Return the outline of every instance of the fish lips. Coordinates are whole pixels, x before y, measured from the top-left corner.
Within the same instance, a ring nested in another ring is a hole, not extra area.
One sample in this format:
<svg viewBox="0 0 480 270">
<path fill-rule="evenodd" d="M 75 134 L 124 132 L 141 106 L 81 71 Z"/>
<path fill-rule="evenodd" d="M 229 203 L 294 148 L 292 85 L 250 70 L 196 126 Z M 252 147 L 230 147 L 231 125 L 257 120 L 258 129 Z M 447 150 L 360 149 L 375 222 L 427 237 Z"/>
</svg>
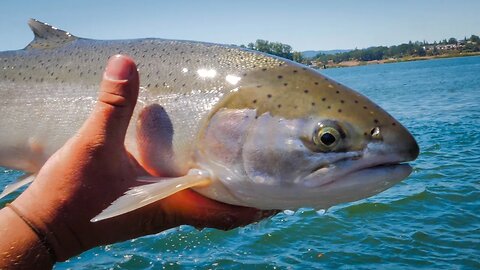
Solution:
<svg viewBox="0 0 480 270">
<path fill-rule="evenodd" d="M 316 188 L 322 188 L 333 183 L 344 182 L 368 182 L 375 181 L 379 182 L 384 181 L 388 182 L 393 181 L 398 182 L 404 179 L 410 175 L 412 171 L 412 167 L 408 163 L 404 163 L 405 160 L 395 155 L 389 156 L 370 157 L 370 158 L 363 156 L 355 158 L 349 158 L 341 160 L 333 164 L 317 168 L 304 178 L 304 183 L 307 187 Z M 372 179 L 371 181 L 367 181 L 368 178 Z"/>
<path fill-rule="evenodd" d="M 321 186 L 317 187 L 324 194 L 331 197 L 331 205 L 342 203 L 355 201 L 370 197 L 382 192 L 390 188 L 409 176 L 412 171 L 412 167 L 407 164 L 392 164 L 388 165 L 381 165 L 363 169 L 352 172 L 332 182 L 322 184 Z"/>
</svg>

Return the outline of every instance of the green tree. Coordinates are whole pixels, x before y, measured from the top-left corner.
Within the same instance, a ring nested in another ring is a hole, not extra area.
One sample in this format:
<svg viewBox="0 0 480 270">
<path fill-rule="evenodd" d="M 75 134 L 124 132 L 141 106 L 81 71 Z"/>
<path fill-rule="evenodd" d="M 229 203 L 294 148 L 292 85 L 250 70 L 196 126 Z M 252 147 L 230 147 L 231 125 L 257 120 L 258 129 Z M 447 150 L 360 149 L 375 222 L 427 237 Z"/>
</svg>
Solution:
<svg viewBox="0 0 480 270">
<path fill-rule="evenodd" d="M 293 51 L 291 46 L 287 44 L 285 44 L 278 42 L 270 42 L 266 40 L 258 39 L 254 43 L 250 43 L 246 46 L 250 49 L 251 49 L 271 54 L 275 55 L 289 59 L 293 60 Z"/>
<path fill-rule="evenodd" d="M 469 39 L 470 41 L 475 43 L 480 44 L 480 40 L 479 36 L 475 35 L 471 35 L 470 39 Z"/>
<path fill-rule="evenodd" d="M 423 47 L 419 47 L 421 48 L 418 48 L 416 54 L 419 56 L 426 56 L 426 52 L 424 48 Z"/>
<path fill-rule="evenodd" d="M 451 37 L 448 41 L 448 44 L 457 44 L 457 39 L 456 39 L 452 37 L 452 39 Z"/>
<path fill-rule="evenodd" d="M 305 63 L 305 59 L 306 60 L 303 56 L 302 53 L 298 52 L 293 52 L 292 60 L 300 63 Z"/>
</svg>

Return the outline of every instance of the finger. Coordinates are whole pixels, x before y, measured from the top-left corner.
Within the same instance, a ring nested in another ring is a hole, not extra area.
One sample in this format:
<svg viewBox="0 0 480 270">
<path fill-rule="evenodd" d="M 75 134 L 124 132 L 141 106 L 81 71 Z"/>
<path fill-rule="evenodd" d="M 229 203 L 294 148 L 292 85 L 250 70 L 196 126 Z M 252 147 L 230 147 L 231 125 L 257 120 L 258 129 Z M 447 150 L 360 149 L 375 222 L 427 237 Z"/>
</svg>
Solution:
<svg viewBox="0 0 480 270">
<path fill-rule="evenodd" d="M 127 128 L 135 106 L 138 97 L 139 87 L 139 75 L 135 63 L 130 57 L 122 55 L 115 55 L 110 58 L 106 67 L 101 84 L 97 103 L 91 115 L 80 132 L 86 132 L 89 138 L 102 138 L 107 142 L 111 142 L 115 144 L 119 143 L 123 144 Z"/>
</svg>

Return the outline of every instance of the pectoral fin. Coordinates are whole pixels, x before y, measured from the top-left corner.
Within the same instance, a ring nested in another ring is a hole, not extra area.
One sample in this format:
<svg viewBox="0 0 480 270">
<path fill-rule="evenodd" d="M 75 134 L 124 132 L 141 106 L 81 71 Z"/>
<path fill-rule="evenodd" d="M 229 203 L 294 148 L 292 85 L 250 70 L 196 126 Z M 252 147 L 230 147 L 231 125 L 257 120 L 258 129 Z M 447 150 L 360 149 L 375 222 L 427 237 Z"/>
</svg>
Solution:
<svg viewBox="0 0 480 270">
<path fill-rule="evenodd" d="M 109 207 L 105 209 L 98 215 L 93 218 L 90 222 L 96 222 L 123 214 L 134 210 L 164 198 L 185 189 L 197 186 L 204 186 L 211 183 L 211 179 L 201 174 L 194 175 L 188 175 L 176 178 L 157 178 L 155 183 L 134 187 L 129 190 L 122 196 L 113 202 Z M 151 177 L 137 179 L 145 183 L 146 181 L 151 182 L 156 178 Z"/>
<path fill-rule="evenodd" d="M 24 186 L 29 184 L 30 183 L 35 179 L 36 175 L 35 175 L 29 174 L 31 175 L 25 175 L 21 177 L 14 183 L 6 186 L 2 193 L 0 195 L 0 199 L 1 199 L 19 189 Z"/>
</svg>

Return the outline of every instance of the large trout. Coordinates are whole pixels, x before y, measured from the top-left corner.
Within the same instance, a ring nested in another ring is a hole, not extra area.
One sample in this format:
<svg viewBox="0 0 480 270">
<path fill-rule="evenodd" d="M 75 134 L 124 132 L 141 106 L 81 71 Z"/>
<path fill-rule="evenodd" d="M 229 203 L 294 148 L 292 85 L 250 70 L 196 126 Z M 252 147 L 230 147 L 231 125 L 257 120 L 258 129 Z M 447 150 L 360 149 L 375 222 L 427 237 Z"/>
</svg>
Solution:
<svg viewBox="0 0 480 270">
<path fill-rule="evenodd" d="M 227 203 L 264 209 L 297 209 L 301 207 L 326 208 L 339 203 L 353 201 L 377 194 L 405 178 L 411 173 L 411 167 L 403 162 L 414 160 L 418 156 L 419 148 L 414 138 L 405 127 L 369 99 L 305 66 L 277 57 L 237 47 L 200 42 L 156 39 L 118 40 L 107 41 L 81 38 L 36 20 L 29 20 L 35 39 L 23 50 L 0 52 L 0 165 L 21 170 L 34 175 L 49 157 L 73 135 L 88 116 L 96 101 L 97 90 L 104 65 L 109 57 L 115 54 L 128 54 L 137 61 L 141 77 L 141 88 L 138 103 L 128 130 L 125 143 L 127 148 L 149 172 L 168 174 L 169 178 L 148 178 L 152 183 L 132 188 L 93 220 L 100 220 L 133 210 L 186 188 L 190 188 L 210 198 Z M 4 195 L 35 177 L 31 176 L 11 186 Z"/>
</svg>

